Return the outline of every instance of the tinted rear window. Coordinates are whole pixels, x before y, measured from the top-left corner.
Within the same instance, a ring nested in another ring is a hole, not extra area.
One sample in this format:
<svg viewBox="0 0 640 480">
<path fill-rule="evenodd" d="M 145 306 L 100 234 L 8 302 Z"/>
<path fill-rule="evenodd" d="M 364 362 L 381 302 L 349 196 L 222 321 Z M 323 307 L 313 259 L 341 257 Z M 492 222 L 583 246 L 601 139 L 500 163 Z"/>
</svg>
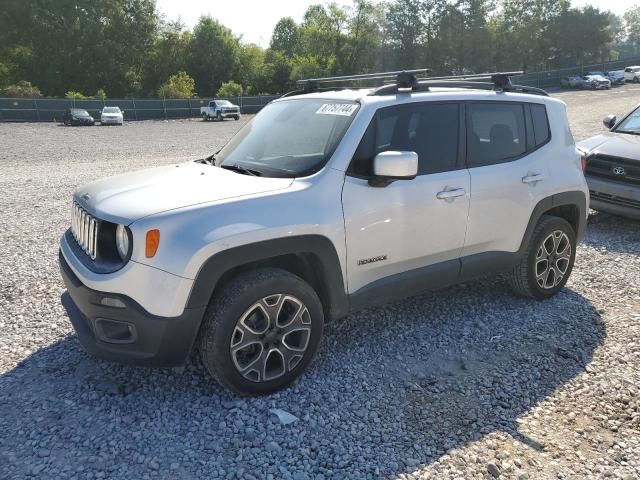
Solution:
<svg viewBox="0 0 640 480">
<path fill-rule="evenodd" d="M 468 128 L 469 132 L 469 166 L 474 167 L 504 162 L 522 155 L 526 150 L 526 142 L 524 105 L 520 104 L 496 103 L 479 103 L 469 105 L 470 111 Z"/>
</svg>

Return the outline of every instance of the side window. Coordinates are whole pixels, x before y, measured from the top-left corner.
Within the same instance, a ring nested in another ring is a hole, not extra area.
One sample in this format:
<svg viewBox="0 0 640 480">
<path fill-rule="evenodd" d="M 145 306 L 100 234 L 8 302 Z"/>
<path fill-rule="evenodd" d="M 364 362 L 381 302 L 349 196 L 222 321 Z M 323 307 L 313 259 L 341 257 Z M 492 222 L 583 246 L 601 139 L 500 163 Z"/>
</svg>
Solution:
<svg viewBox="0 0 640 480">
<path fill-rule="evenodd" d="M 475 167 L 505 162 L 524 154 L 526 150 L 526 142 L 524 105 L 520 104 L 500 103 L 478 103 L 469 105 L 468 147 L 469 153 L 469 167 Z"/>
<path fill-rule="evenodd" d="M 424 102 L 384 108 L 379 110 L 364 136 L 353 158 L 349 172 L 355 175 L 369 177 L 373 175 L 373 159 L 377 153 L 393 150 L 417 152 L 419 159 L 419 175 L 455 170 L 457 166 L 460 133 L 459 105 L 455 103 L 430 103 Z"/>
<path fill-rule="evenodd" d="M 545 105 L 532 104 L 530 105 L 535 141 L 535 146 L 536 148 L 548 142 L 550 138 L 550 133 L 548 119 Z"/>
<path fill-rule="evenodd" d="M 625 72 L 630 73 L 632 72 L 632 69 L 631 68 L 627 68 L 626 67 Z"/>
</svg>

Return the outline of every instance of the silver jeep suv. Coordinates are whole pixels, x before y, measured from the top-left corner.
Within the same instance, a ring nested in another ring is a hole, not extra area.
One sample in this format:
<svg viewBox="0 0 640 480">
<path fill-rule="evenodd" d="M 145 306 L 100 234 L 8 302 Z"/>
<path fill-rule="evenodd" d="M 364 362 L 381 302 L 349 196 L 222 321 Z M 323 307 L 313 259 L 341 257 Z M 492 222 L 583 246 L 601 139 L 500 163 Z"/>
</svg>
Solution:
<svg viewBox="0 0 640 480">
<path fill-rule="evenodd" d="M 367 306 L 387 302 L 493 273 L 508 272 L 515 292 L 533 299 L 548 299 L 564 287 L 573 269 L 577 243 L 583 234 L 587 218 L 588 194 L 581 159 L 570 132 L 564 103 L 537 89 L 512 85 L 507 74 L 469 78 L 418 79 L 425 70 L 343 78 L 340 89 L 323 86 L 336 78 L 303 81 L 303 88 L 269 104 L 220 151 L 208 158 L 109 178 L 82 187 L 74 194 L 71 227 L 61 239 L 60 266 L 70 297 L 68 312 L 81 342 L 88 351 L 110 360 L 147 365 L 181 365 L 195 347 L 210 374 L 233 392 L 249 395 L 268 393 L 288 385 L 308 367 L 318 349 L 325 324 Z M 391 77 L 397 81 L 377 88 L 344 87 L 347 82 Z"/>
</svg>

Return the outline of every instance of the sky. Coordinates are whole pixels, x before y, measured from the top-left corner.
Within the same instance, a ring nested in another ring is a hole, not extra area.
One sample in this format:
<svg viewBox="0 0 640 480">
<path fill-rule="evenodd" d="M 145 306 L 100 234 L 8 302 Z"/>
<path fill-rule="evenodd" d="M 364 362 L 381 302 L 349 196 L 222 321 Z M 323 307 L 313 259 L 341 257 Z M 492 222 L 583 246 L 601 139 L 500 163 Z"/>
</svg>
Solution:
<svg viewBox="0 0 640 480">
<path fill-rule="evenodd" d="M 243 41 L 247 43 L 255 43 L 263 47 L 268 47 L 273 28 L 279 19 L 286 16 L 292 16 L 296 21 L 300 21 L 309 5 L 319 3 L 327 3 L 323 0 L 157 0 L 157 4 L 161 13 L 165 14 L 168 20 L 175 20 L 179 17 L 188 28 L 192 28 L 197 22 L 199 17 L 203 15 L 210 15 L 232 30 L 237 35 L 242 35 Z M 591 4 L 604 10 L 608 9 L 619 15 L 635 4 L 640 4 L 640 0 L 572 0 L 573 6 L 583 6 L 587 4 Z M 351 0 L 335 0 L 337 4 L 352 5 Z"/>
</svg>

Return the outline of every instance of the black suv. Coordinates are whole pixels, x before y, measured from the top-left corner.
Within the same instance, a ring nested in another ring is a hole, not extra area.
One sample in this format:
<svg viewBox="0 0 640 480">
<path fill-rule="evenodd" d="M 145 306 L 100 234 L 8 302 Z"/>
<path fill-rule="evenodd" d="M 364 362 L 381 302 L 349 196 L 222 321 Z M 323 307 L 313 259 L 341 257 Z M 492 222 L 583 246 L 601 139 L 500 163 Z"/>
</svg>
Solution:
<svg viewBox="0 0 640 480">
<path fill-rule="evenodd" d="M 63 121 L 64 125 L 85 126 L 92 126 L 96 123 L 94 119 L 86 110 L 73 108 L 65 111 L 63 117 Z"/>
</svg>

